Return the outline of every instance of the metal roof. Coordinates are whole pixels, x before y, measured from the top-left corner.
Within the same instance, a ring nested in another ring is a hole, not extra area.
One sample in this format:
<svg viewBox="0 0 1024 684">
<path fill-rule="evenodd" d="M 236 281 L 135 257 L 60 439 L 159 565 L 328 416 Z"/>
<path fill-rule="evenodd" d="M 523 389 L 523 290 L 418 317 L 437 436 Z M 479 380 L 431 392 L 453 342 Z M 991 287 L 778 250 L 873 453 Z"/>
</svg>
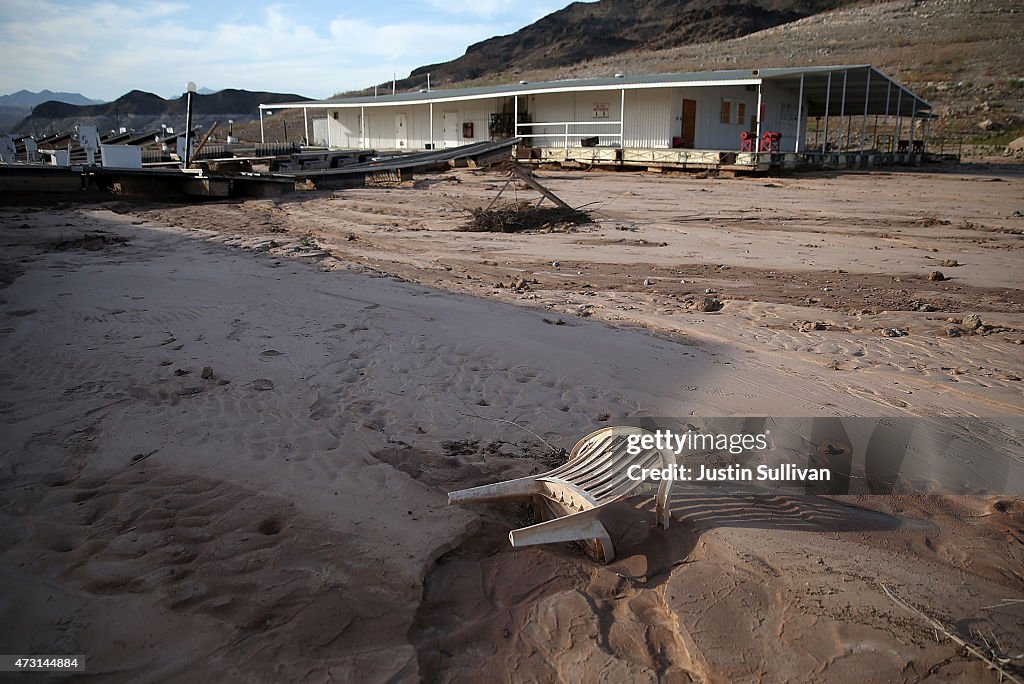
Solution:
<svg viewBox="0 0 1024 684">
<path fill-rule="evenodd" d="M 764 82 L 773 82 L 782 87 L 797 89 L 803 77 L 805 97 L 811 101 L 809 116 L 823 115 L 826 89 L 829 95 L 829 115 L 838 115 L 841 106 L 843 74 L 845 74 L 847 114 L 853 113 L 858 106 L 862 112 L 866 100 L 869 105 L 869 113 L 885 113 L 884 105 L 887 91 L 890 97 L 892 113 L 896 113 L 896 99 L 900 100 L 900 112 L 909 113 L 914 102 L 918 111 L 931 110 L 931 105 L 891 78 L 869 65 L 839 65 L 829 66 L 726 70 L 665 74 L 633 75 L 471 87 L 380 95 L 261 105 L 261 109 L 270 110 L 290 108 L 338 108 L 437 103 L 449 101 L 558 92 L 728 85 L 754 85 Z M 869 72 L 871 76 L 870 88 L 867 82 Z M 831 88 L 827 85 L 831 74 Z"/>
</svg>

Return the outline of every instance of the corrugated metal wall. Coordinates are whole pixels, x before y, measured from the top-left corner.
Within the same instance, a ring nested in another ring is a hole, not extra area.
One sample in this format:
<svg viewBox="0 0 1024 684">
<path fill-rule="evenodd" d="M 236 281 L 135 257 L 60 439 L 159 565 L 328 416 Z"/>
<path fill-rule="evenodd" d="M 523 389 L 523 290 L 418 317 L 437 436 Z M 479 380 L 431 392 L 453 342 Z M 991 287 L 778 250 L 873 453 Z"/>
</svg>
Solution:
<svg viewBox="0 0 1024 684">
<path fill-rule="evenodd" d="M 625 90 L 625 128 L 622 141 L 623 147 L 657 149 L 670 148 L 673 137 L 681 134 L 682 99 L 696 100 L 695 148 L 707 150 L 739 150 L 741 132 L 749 129 L 756 114 L 757 97 L 756 86 L 702 86 Z M 531 128 L 521 126 L 520 132 L 544 136 L 527 139 L 534 147 L 562 147 L 565 143 L 565 126 L 540 127 L 539 123 L 570 122 L 568 146 L 578 147 L 582 138 L 597 136 L 602 147 L 620 145 L 619 126 L 600 122 L 619 122 L 621 115 L 621 89 L 562 93 L 544 93 L 520 97 L 519 114 L 529 116 L 534 124 Z M 328 110 L 331 144 L 340 147 L 388 150 L 396 148 L 396 115 L 405 114 L 408 150 L 423 150 L 430 141 L 429 108 L 427 104 L 364 107 L 366 122 L 360 126 L 360 108 Z M 511 98 L 498 97 L 434 104 L 433 140 L 437 147 L 488 140 L 491 114 L 512 110 Z M 792 150 L 795 142 L 797 94 L 768 83 L 764 85 L 765 115 L 763 130 L 778 130 L 783 132 L 783 150 Z M 454 113 L 455 134 L 444 140 L 444 112 Z M 721 122 L 723 102 L 726 98 L 731 104 L 731 117 L 728 123 Z M 473 137 L 463 136 L 462 123 L 473 122 Z M 738 121 L 737 111 L 739 102 L 744 103 L 744 121 Z"/>
<path fill-rule="evenodd" d="M 568 146 L 578 147 L 582 138 L 598 136 L 601 146 L 619 145 L 619 125 L 609 125 L 620 120 L 621 95 L 619 90 L 603 91 L 539 94 L 520 98 L 520 114 L 527 113 L 533 125 L 531 134 L 544 136 L 530 139 L 530 143 L 536 147 L 561 147 L 565 145 L 566 127 L 557 125 L 542 126 L 538 125 L 565 122 L 575 123 L 568 130 Z"/>
<path fill-rule="evenodd" d="M 756 87 L 740 86 L 722 86 L 718 87 L 691 88 L 683 89 L 682 97 L 690 98 L 692 93 L 697 101 L 697 121 L 695 143 L 696 149 L 721 150 L 739 150 L 741 145 L 741 133 L 749 129 L 751 119 L 756 116 L 757 95 Z M 723 123 L 721 119 L 724 100 L 730 100 L 730 123 Z M 744 103 L 744 121 L 739 120 L 738 104 Z"/>
<path fill-rule="evenodd" d="M 396 116 L 405 115 L 406 150 L 423 150 L 430 141 L 431 132 L 428 103 L 411 105 L 363 107 L 365 122 L 360 126 L 361 109 L 357 107 L 329 110 L 329 118 L 331 129 L 331 144 L 336 147 L 365 148 L 389 150 L 398 148 Z M 461 145 L 490 140 L 489 127 L 491 114 L 500 112 L 504 102 L 504 97 L 456 102 L 435 103 L 433 109 L 433 140 L 438 148 Z M 446 112 L 452 113 L 453 129 L 445 141 L 444 116 Z M 463 123 L 473 123 L 472 137 L 464 135 Z"/>
<path fill-rule="evenodd" d="M 674 118 L 679 113 L 671 108 L 671 104 L 677 97 L 678 89 L 661 88 L 654 90 L 627 90 L 625 94 L 625 136 L 624 147 L 659 148 L 670 147 L 672 135 L 678 135 L 679 124 Z"/>
<path fill-rule="evenodd" d="M 763 98 L 765 109 L 762 131 L 778 131 L 782 133 L 780 151 L 794 152 L 797 133 L 797 119 L 799 100 L 799 90 L 791 90 L 780 87 L 770 82 L 765 82 L 763 86 Z M 802 113 L 807 113 L 807 106 L 805 102 Z M 855 135 L 859 135 L 859 126 L 857 131 Z M 857 126 L 861 123 L 858 118 Z"/>
</svg>

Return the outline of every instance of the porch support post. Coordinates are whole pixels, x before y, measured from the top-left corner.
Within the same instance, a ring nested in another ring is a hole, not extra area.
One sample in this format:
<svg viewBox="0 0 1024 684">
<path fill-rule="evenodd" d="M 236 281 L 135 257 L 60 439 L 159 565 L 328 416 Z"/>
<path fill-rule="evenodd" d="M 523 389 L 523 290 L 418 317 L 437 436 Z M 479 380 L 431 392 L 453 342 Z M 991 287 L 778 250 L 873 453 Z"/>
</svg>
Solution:
<svg viewBox="0 0 1024 684">
<path fill-rule="evenodd" d="M 518 94 L 514 94 L 513 121 L 513 138 L 518 137 Z"/>
<path fill-rule="evenodd" d="M 867 122 L 869 106 L 870 90 L 872 69 L 869 66 L 867 73 L 867 80 L 865 94 L 865 103 L 860 138 L 860 150 L 863 154 L 865 150 L 865 145 L 867 129 Z"/>
<path fill-rule="evenodd" d="M 757 121 L 755 136 L 755 152 L 759 153 L 761 144 L 762 127 L 763 93 L 763 81 L 759 80 L 757 92 L 757 107 L 756 111 Z"/>
<path fill-rule="evenodd" d="M 265 143 L 264 122 L 264 111 L 262 106 L 259 108 L 260 120 L 261 143 Z"/>
<path fill-rule="evenodd" d="M 914 140 L 916 136 L 916 114 L 917 98 L 915 97 L 913 102 L 911 118 L 909 140 L 909 152 L 913 153 Z"/>
<path fill-rule="evenodd" d="M 434 150 L 433 118 L 434 120 L 433 111 L 433 102 L 428 103 L 429 119 L 429 131 L 430 143 L 429 148 Z"/>
<path fill-rule="evenodd" d="M 308 119 L 307 108 L 303 106 L 304 124 L 304 144 L 309 146 L 309 124 Z"/>
<path fill-rule="evenodd" d="M 890 112 L 890 106 L 891 88 L 892 82 L 887 80 L 887 85 L 886 104 L 885 115 L 886 119 L 885 123 L 887 126 L 889 120 Z M 877 124 L 876 126 L 876 136 L 877 134 Z M 892 152 L 891 148 L 889 151 Z"/>
<path fill-rule="evenodd" d="M 327 144 L 328 148 L 332 148 L 332 114 L 329 109 L 327 112 Z"/>
<path fill-rule="evenodd" d="M 803 139 L 802 131 L 805 128 L 803 118 L 803 110 L 804 74 L 801 74 L 800 81 L 798 101 L 797 126 L 794 152 L 799 153 L 801 150 Z"/>
<path fill-rule="evenodd" d="M 365 109 L 362 105 L 360 108 L 360 147 L 364 149 L 368 147 L 368 143 L 366 141 L 368 137 L 366 131 L 366 126 Z"/>
<path fill-rule="evenodd" d="M 845 100 L 847 88 L 847 76 L 848 72 L 844 69 L 843 74 L 843 83 L 841 99 L 841 107 L 839 116 L 840 120 L 839 123 L 840 127 L 839 134 L 839 151 L 842 151 L 844 144 L 848 144 L 848 135 L 844 140 L 843 121 L 845 117 Z"/>
<path fill-rule="evenodd" d="M 824 154 L 827 148 L 828 140 L 829 109 L 832 73 L 833 72 L 829 72 L 828 76 L 826 92 L 826 97 L 824 117 L 824 128 L 821 152 Z"/>
<path fill-rule="evenodd" d="M 623 87 L 620 92 L 620 135 L 619 133 L 620 141 L 620 148 L 624 148 L 624 130 L 625 122 L 624 115 L 625 111 L 624 107 L 625 103 L 625 91 Z"/>
<path fill-rule="evenodd" d="M 901 114 L 902 86 L 898 93 L 897 106 L 897 110 L 895 118 L 895 124 L 893 140 L 893 152 L 898 151 L 899 137 L 901 133 Z"/>
</svg>

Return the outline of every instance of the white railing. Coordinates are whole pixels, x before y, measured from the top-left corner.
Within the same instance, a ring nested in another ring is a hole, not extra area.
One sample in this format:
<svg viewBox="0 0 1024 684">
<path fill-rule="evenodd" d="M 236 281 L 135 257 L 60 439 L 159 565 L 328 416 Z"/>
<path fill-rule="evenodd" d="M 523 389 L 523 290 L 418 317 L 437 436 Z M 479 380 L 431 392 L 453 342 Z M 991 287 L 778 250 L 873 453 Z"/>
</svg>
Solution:
<svg viewBox="0 0 1024 684">
<path fill-rule="evenodd" d="M 588 137 L 589 132 L 570 132 L 570 127 L 581 126 L 619 126 L 619 132 L 608 134 L 604 137 L 618 137 L 620 147 L 623 146 L 624 132 L 623 121 L 592 121 L 558 122 L 516 122 L 514 137 L 525 138 L 548 138 L 563 137 L 564 148 L 568 149 L 570 135 L 574 137 Z M 543 128 L 562 127 L 563 131 L 559 133 L 522 134 L 518 131 L 521 127 L 530 128 Z"/>
</svg>

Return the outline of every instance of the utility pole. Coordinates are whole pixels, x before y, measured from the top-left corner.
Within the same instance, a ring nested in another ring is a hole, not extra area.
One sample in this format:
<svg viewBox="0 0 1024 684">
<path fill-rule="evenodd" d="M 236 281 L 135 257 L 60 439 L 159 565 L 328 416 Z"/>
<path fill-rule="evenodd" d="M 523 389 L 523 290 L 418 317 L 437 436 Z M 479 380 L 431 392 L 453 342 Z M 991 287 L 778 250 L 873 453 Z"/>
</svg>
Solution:
<svg viewBox="0 0 1024 684">
<path fill-rule="evenodd" d="M 183 161 L 183 168 L 189 168 L 191 161 L 192 126 L 193 114 L 193 98 L 197 88 L 195 82 L 189 81 L 186 85 L 187 110 L 186 115 L 185 148 L 185 158 Z"/>
</svg>

